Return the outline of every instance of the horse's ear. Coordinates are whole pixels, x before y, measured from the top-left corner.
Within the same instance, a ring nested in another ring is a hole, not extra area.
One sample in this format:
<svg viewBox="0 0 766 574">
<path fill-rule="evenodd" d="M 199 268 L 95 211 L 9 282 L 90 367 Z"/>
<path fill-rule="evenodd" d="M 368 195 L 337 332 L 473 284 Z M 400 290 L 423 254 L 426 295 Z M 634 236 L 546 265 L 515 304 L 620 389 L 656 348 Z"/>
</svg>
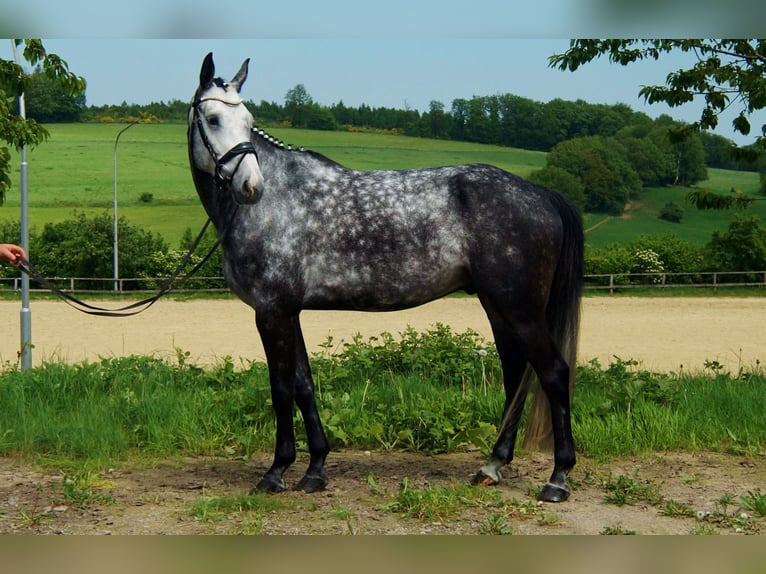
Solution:
<svg viewBox="0 0 766 574">
<path fill-rule="evenodd" d="M 207 54 L 202 64 L 200 75 L 200 86 L 203 87 L 210 83 L 213 80 L 215 72 L 215 66 L 213 60 L 213 56 L 212 52 Z"/>
<path fill-rule="evenodd" d="M 238 93 L 247 78 L 248 72 L 248 67 L 250 59 L 248 57 L 243 63 L 241 67 L 237 73 L 228 84 L 235 86 Z"/>
</svg>

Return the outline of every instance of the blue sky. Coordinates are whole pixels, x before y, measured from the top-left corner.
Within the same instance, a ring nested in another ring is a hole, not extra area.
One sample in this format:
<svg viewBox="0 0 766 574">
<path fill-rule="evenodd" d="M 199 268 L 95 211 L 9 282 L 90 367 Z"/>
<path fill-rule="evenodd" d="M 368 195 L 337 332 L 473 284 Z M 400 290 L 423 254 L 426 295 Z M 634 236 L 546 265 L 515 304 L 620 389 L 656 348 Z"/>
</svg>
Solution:
<svg viewBox="0 0 766 574">
<path fill-rule="evenodd" d="M 687 122 L 697 118 L 699 106 L 692 105 L 671 109 L 659 104 L 647 106 L 637 94 L 642 85 L 663 83 L 668 72 L 689 64 L 689 56 L 680 54 L 623 67 L 603 61 L 594 62 L 573 73 L 548 68 L 548 56 L 567 50 L 570 36 L 618 36 L 641 32 L 650 37 L 662 37 L 664 32 L 711 32 L 711 22 L 699 22 L 691 31 L 688 19 L 667 17 L 664 13 L 648 19 L 646 10 L 632 14 L 630 4 L 615 0 L 472 0 L 388 0 L 384 3 L 367 3 L 359 0 L 217 1 L 193 0 L 162 2 L 138 0 L 114 13 L 93 0 L 73 0 L 53 3 L 40 0 L 25 0 L 21 9 L 7 3 L 3 9 L 6 34 L 44 37 L 46 48 L 66 59 L 71 70 L 87 79 L 87 103 L 94 105 L 190 99 L 197 83 L 201 61 L 207 52 L 213 51 L 219 75 L 230 78 L 245 58 L 251 58 L 250 75 L 242 93 L 246 99 L 283 102 L 286 91 L 302 82 L 316 102 L 327 105 L 341 101 L 351 106 L 367 105 L 427 110 L 430 100 L 441 100 L 449 110 L 453 99 L 510 92 L 542 102 L 557 98 L 611 104 L 621 102 L 655 117 L 664 112 Z M 723 118 L 718 133 L 744 143 L 751 139 L 737 137 L 729 127 L 733 115 Z M 0 57 L 11 57 L 9 42 L 0 45 Z M 727 11 L 718 15 L 718 25 L 735 9 L 727 3 Z M 672 7 L 691 0 L 657 4 Z"/>
</svg>

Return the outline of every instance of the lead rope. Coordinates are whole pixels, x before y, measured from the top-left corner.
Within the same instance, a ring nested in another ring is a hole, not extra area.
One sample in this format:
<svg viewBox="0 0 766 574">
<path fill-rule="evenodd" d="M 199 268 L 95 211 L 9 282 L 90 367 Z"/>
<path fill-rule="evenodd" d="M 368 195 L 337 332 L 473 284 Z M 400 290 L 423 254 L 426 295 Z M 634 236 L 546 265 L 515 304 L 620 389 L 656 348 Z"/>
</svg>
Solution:
<svg viewBox="0 0 766 574">
<path fill-rule="evenodd" d="M 126 317 L 136 315 L 146 310 L 173 289 L 173 283 L 178 281 L 181 286 L 192 277 L 210 258 L 221 243 L 222 238 L 226 235 L 237 211 L 239 206 L 236 206 L 224 229 L 206 255 L 187 273 L 179 278 L 180 273 L 186 266 L 193 253 L 197 248 L 212 220 L 207 220 L 202 229 L 177 267 L 163 283 L 158 293 L 140 301 L 115 309 L 110 309 L 89 304 L 58 288 L 38 272 L 26 258 L 19 258 L 21 264 L 17 267 L 33 280 L 61 298 L 73 308 L 85 314 L 109 317 Z"/>
</svg>

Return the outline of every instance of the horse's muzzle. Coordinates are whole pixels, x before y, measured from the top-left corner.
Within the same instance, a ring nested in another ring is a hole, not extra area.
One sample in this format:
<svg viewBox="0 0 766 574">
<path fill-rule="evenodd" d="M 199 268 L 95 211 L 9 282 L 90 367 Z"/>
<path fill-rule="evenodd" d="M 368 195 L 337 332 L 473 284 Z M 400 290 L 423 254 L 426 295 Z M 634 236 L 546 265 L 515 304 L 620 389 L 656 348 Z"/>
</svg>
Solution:
<svg viewBox="0 0 766 574">
<path fill-rule="evenodd" d="M 250 177 L 244 180 L 238 189 L 233 189 L 236 201 L 241 204 L 253 204 L 259 201 L 263 194 L 264 190 L 264 185 L 263 178 L 253 172 Z"/>
</svg>

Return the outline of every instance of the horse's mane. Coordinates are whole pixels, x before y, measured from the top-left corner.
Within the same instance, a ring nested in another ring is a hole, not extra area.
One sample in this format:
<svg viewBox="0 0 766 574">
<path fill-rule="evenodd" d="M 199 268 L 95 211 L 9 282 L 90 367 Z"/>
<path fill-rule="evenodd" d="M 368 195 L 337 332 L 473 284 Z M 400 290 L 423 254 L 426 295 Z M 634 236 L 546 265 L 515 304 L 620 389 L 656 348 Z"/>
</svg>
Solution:
<svg viewBox="0 0 766 574">
<path fill-rule="evenodd" d="M 285 144 L 284 141 L 274 137 L 261 128 L 254 126 L 251 129 L 252 134 L 257 137 L 262 141 L 280 150 L 302 153 L 328 163 L 338 165 L 342 165 L 328 158 L 322 154 L 314 151 L 305 149 L 303 146 L 296 147 L 291 144 Z"/>
</svg>

